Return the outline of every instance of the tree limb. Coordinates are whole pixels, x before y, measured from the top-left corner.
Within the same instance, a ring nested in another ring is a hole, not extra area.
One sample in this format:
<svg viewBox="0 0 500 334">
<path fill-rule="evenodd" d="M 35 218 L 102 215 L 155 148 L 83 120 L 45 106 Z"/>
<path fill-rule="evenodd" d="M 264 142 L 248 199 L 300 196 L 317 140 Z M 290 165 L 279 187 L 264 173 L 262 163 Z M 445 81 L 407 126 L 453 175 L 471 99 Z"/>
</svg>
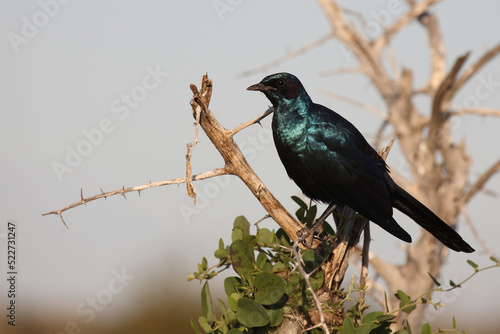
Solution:
<svg viewBox="0 0 500 334">
<path fill-rule="evenodd" d="M 452 98 L 461 87 L 475 74 L 485 65 L 493 58 L 500 53 L 500 44 L 496 45 L 496 46 L 489 50 L 482 56 L 472 65 L 464 71 L 462 75 L 456 80 L 450 90 L 450 97 Z"/>
<path fill-rule="evenodd" d="M 282 57 L 278 58 L 271 62 L 253 69 L 247 70 L 239 74 L 238 77 L 244 77 L 252 75 L 258 73 L 266 72 L 271 68 L 276 67 L 288 61 L 308 52 L 309 51 L 325 43 L 329 40 L 333 38 L 333 34 L 329 33 L 310 43 L 305 45 L 298 49 L 294 51 L 290 51 Z"/>
<path fill-rule="evenodd" d="M 62 213 L 70 209 L 77 207 L 81 205 L 85 205 L 89 202 L 102 198 L 107 199 L 105 198 L 110 197 L 116 195 L 121 195 L 125 197 L 125 193 L 133 192 L 137 191 L 140 196 L 140 192 L 147 189 L 157 187 L 174 184 L 179 184 L 186 183 L 186 177 L 180 178 L 148 183 L 144 185 L 120 189 L 107 192 L 103 192 L 101 188 L 101 194 L 86 198 L 83 197 L 83 192 L 81 189 L 80 197 L 81 197 L 80 201 L 76 202 L 65 207 L 61 209 L 42 214 L 42 216 L 53 215 L 58 215 L 63 223 L 67 228 L 67 226 L 62 216 Z M 192 176 L 193 181 L 201 180 L 217 176 L 231 174 L 224 168 L 218 168 L 213 170 Z"/>
<path fill-rule="evenodd" d="M 391 25 L 387 27 L 382 35 L 373 43 L 374 47 L 374 52 L 380 54 L 383 48 L 388 45 L 394 36 L 407 25 L 414 20 L 425 13 L 431 5 L 441 0 L 426 0 L 412 5 L 409 11 L 407 12 Z"/>
<path fill-rule="evenodd" d="M 494 164 L 481 175 L 478 179 L 469 189 L 462 199 L 462 206 L 465 206 L 484 186 L 489 180 L 491 177 L 500 171 L 500 160 L 499 160 Z"/>
</svg>

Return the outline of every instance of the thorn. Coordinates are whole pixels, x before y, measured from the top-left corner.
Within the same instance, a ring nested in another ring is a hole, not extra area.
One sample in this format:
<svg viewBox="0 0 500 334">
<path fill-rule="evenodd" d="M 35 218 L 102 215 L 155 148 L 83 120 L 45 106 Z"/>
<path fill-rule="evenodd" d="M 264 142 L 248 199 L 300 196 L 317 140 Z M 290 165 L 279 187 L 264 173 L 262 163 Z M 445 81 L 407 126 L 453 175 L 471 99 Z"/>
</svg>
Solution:
<svg viewBox="0 0 500 334">
<path fill-rule="evenodd" d="M 61 211 L 59 211 L 57 212 L 60 218 L 64 225 L 67 229 L 68 231 L 69 229 L 69 228 L 65 222 L 62 216 L 62 215 Z"/>
<path fill-rule="evenodd" d="M 103 188 L 100 188 L 101 194 L 105 194 L 104 193 L 102 189 Z"/>
<path fill-rule="evenodd" d="M 140 198 L 141 195 L 141 190 L 138 190 L 138 194 Z"/>
<path fill-rule="evenodd" d="M 83 196 L 83 190 L 81 187 L 81 194 L 80 192 L 81 197 L 81 201 L 85 206 L 86 204 L 86 202 Z"/>
</svg>

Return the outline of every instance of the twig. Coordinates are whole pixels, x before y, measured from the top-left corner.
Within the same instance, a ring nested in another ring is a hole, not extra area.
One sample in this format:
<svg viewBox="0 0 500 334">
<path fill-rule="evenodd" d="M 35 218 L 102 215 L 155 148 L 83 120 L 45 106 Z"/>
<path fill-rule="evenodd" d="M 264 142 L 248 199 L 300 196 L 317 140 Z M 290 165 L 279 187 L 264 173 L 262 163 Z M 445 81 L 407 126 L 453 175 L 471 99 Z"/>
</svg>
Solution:
<svg viewBox="0 0 500 334">
<path fill-rule="evenodd" d="M 319 75 L 320 77 L 333 76 L 333 75 L 346 74 L 357 73 L 362 72 L 362 69 L 358 67 L 354 67 L 356 68 L 342 68 L 324 71 L 320 72 Z"/>
<path fill-rule="evenodd" d="M 324 314 L 322 309 L 322 305 L 313 289 L 309 278 L 310 274 L 307 274 L 303 268 L 302 263 L 302 258 L 300 253 L 298 249 L 299 247 L 299 242 L 298 240 L 294 242 L 292 249 L 294 255 L 297 261 L 297 266 L 307 285 L 307 289 L 311 294 L 315 302 L 320 318 L 320 323 L 305 330 L 307 331 L 315 328 L 322 327 L 325 333 L 330 334 L 327 324 L 326 325 Z"/>
<path fill-rule="evenodd" d="M 332 99 L 336 99 L 353 105 L 366 110 L 378 116 L 384 120 L 384 121 L 388 121 L 389 119 L 389 115 L 383 112 L 383 111 L 376 107 L 360 102 L 357 100 L 339 94 L 333 93 L 319 88 L 319 92 L 324 95 Z"/>
<path fill-rule="evenodd" d="M 389 144 L 385 147 L 381 148 L 378 153 L 382 158 L 382 159 L 386 160 L 387 157 L 391 150 L 394 143 L 398 136 L 398 134 L 396 134 L 391 140 Z"/>
<path fill-rule="evenodd" d="M 500 44 L 497 45 L 489 50 L 472 65 L 466 69 L 460 77 L 456 81 L 453 86 L 450 90 L 450 95 L 453 97 L 458 90 L 475 74 L 485 65 L 493 58 L 500 53 Z"/>
<path fill-rule="evenodd" d="M 370 229 L 370 225 L 366 224 L 364 228 L 363 247 L 361 259 L 362 259 L 360 277 L 360 282 L 359 284 L 360 290 L 358 294 L 358 307 L 361 312 L 363 306 L 365 302 L 365 289 L 367 281 L 368 274 L 369 256 L 369 247 L 371 240 Z"/>
<path fill-rule="evenodd" d="M 479 178 L 470 188 L 467 193 L 463 196 L 462 201 L 462 206 L 463 206 L 471 200 L 473 196 L 475 196 L 484 186 L 493 175 L 500 171 L 500 160 L 499 160 L 494 164 L 482 174 Z"/>
<path fill-rule="evenodd" d="M 86 198 L 83 198 L 82 192 L 80 201 L 69 205 L 61 209 L 42 214 L 42 216 L 51 215 L 58 215 L 66 227 L 66 224 L 62 217 L 62 213 L 68 210 L 98 199 L 102 198 L 106 199 L 108 197 L 116 195 L 120 195 L 124 196 L 126 192 L 127 193 L 137 191 L 140 195 L 140 191 L 151 188 L 174 184 L 181 184 L 186 182 L 186 178 L 179 178 L 150 183 L 144 185 L 126 188 L 123 187 L 120 189 L 107 192 L 103 192 L 101 188 L 101 194 Z M 192 178 L 193 181 L 197 180 L 201 180 L 217 176 L 230 174 L 225 168 L 218 168 L 213 170 L 195 175 Z"/>
<path fill-rule="evenodd" d="M 451 88 L 454 84 L 456 76 L 470 54 L 468 51 L 467 53 L 457 59 L 453 67 L 439 86 L 434 97 L 432 107 L 432 116 L 431 116 L 429 132 L 427 142 L 430 152 L 434 152 L 438 144 L 437 140 L 440 129 L 444 120 L 442 109 L 444 103 L 449 102 Z"/>
<path fill-rule="evenodd" d="M 461 213 L 464 215 L 466 222 L 474 236 L 477 241 L 481 246 L 487 255 L 496 257 L 492 250 L 488 247 L 483 239 L 478 232 L 473 221 L 468 213 L 467 209 L 464 206 L 461 210 Z"/>
<path fill-rule="evenodd" d="M 446 63 L 445 50 L 440 29 L 436 16 L 428 11 L 427 11 L 419 17 L 419 22 L 426 28 L 429 41 L 431 68 L 429 79 L 426 85 L 427 91 L 432 98 L 436 92 L 436 91 L 446 74 Z"/>
<path fill-rule="evenodd" d="M 310 43 L 303 46 L 297 50 L 288 52 L 287 54 L 267 64 L 258 67 L 253 69 L 247 70 L 239 74 L 238 77 L 244 77 L 252 75 L 258 73 L 265 72 L 269 70 L 269 68 L 276 67 L 280 65 L 285 62 L 297 57 L 298 56 L 304 54 L 313 49 L 323 44 L 334 37 L 332 33 L 330 33 Z"/>
<path fill-rule="evenodd" d="M 201 103 L 202 107 L 200 108 L 193 109 L 193 115 L 195 119 L 195 134 L 194 139 L 192 143 L 187 144 L 186 163 L 186 183 L 187 193 L 193 200 L 195 206 L 196 204 L 196 190 L 193 183 L 192 178 L 192 171 L 191 162 L 192 152 L 195 146 L 198 142 L 198 134 L 201 111 L 202 108 L 204 109 L 208 108 L 208 104 L 210 99 L 209 97 L 206 105 L 204 102 Z M 200 95 L 198 91 L 196 86 L 190 84 L 190 89 L 192 90 L 194 97 L 193 99 L 198 98 Z"/>
<path fill-rule="evenodd" d="M 486 116 L 500 116 L 500 110 L 485 108 L 463 108 L 465 109 L 461 109 L 454 112 L 449 113 L 449 116 L 457 116 L 469 114 L 475 115 Z"/>
<path fill-rule="evenodd" d="M 254 124 L 260 124 L 260 121 L 269 115 L 273 112 L 274 112 L 274 108 L 270 107 L 269 106 L 268 110 L 256 118 L 240 125 L 231 130 L 230 131 L 228 135 L 233 136 L 240 131 Z"/>
<path fill-rule="evenodd" d="M 390 40 L 403 28 L 408 24 L 428 10 L 430 6 L 439 1 L 440 0 L 424 0 L 426 1 L 419 2 L 413 5 L 408 12 L 407 12 L 391 25 L 386 28 L 384 32 L 374 43 L 374 50 L 378 55 L 384 47 L 389 44 Z"/>
<path fill-rule="evenodd" d="M 186 162 L 186 184 L 188 196 L 189 196 L 194 199 L 193 200 L 195 206 L 196 204 L 196 190 L 193 183 L 192 178 L 191 158 L 191 154 L 194 147 L 194 142 L 192 143 L 188 143 L 187 145 Z"/>
</svg>

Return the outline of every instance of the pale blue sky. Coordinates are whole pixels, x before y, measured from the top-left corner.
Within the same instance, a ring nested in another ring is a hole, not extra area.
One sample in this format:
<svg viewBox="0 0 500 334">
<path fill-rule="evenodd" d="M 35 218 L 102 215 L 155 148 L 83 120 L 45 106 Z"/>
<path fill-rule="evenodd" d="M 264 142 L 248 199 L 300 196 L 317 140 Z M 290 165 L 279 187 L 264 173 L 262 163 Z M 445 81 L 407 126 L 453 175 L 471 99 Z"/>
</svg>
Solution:
<svg viewBox="0 0 500 334">
<path fill-rule="evenodd" d="M 211 108 L 225 128 L 233 127 L 265 111 L 269 103 L 263 95 L 244 90 L 270 73 L 288 71 L 299 77 L 315 101 L 329 106 L 349 119 L 371 140 L 380 122 L 377 116 L 339 101 L 330 101 L 318 89 L 336 92 L 379 107 L 384 106 L 366 79 L 356 76 L 319 77 L 319 73 L 325 70 L 354 66 L 336 41 L 331 41 L 300 57 L 256 75 L 239 78 L 241 72 L 269 62 L 328 33 L 330 25 L 316 3 L 303 1 L 234 1 L 233 11 L 218 13 L 212 1 L 74 1 L 48 8 L 52 16 L 40 14 L 42 9 L 37 1 L 0 1 L 0 86 L 1 190 L 0 233 L 5 233 L 8 219 L 18 222 L 20 312 L 52 317 L 67 311 L 69 321 L 83 322 L 86 317 L 76 313 L 78 305 L 107 286 L 115 271 L 126 270 L 134 279 L 96 319 L 125 314 L 130 311 L 126 305 L 140 289 L 151 284 L 151 276 L 158 275 L 188 294 L 199 295 L 199 284 L 185 282 L 185 274 L 195 269 L 203 255 L 215 264 L 212 254 L 221 236 L 229 243 L 232 220 L 242 214 L 254 223 L 266 213 L 240 181 L 231 177 L 194 183 L 201 197 L 195 209 L 183 185 L 158 188 L 128 195 L 94 202 L 67 212 L 64 216 L 71 230 L 67 231 L 56 216 L 42 217 L 41 213 L 57 209 L 79 200 L 80 187 L 86 197 L 104 191 L 184 176 L 186 144 L 193 139 L 189 83 L 199 84 L 201 76 L 207 71 L 215 84 Z M 498 42 L 500 3 L 495 1 L 472 2 L 459 0 L 445 2 L 435 7 L 442 28 L 449 64 L 468 50 L 473 51 L 469 64 Z M 292 212 L 297 208 L 289 197 L 300 192 L 286 175 L 270 139 L 269 119 L 248 129 L 235 136 L 252 166 L 276 197 Z M 457 125 L 455 137 L 466 140 L 474 158 L 472 173 L 475 177 L 500 157 L 500 120 L 469 116 Z M 500 291 L 488 288 L 499 282 L 500 270 L 488 272 L 473 280 L 447 308 L 446 315 L 461 315 L 474 323 L 482 321 L 499 305 Z M 416 83 L 423 83 L 428 73 L 428 52 L 425 33 L 418 24 L 413 24 L 394 39 L 394 49 L 399 65 L 413 68 Z M 496 254 L 500 254 L 499 199 L 480 195 L 473 202 L 469 210 L 481 235 Z M 198 173 L 222 166 L 222 160 L 207 138 L 202 134 L 193 154 L 193 172 Z M 469 275 L 465 259 L 472 259 L 481 265 L 489 264 L 487 257 L 479 251 L 471 255 L 451 253 L 443 273 L 445 278 L 457 281 Z M 396 239 L 374 227 L 372 250 L 384 257 L 398 261 L 404 258 Z M 484 80 L 500 81 L 500 59 L 495 59 L 464 88 L 455 102 L 463 103 Z M 389 1 L 340 2 L 360 12 L 368 22 L 376 22 L 373 13 L 387 8 Z M 73 157 L 71 171 L 57 175 L 53 164 L 66 164 L 67 152 L 78 149 L 86 154 L 80 161 Z M 498 85 L 479 106 L 499 109 L 500 104 Z M 477 249 L 481 249 L 462 220 L 459 231 Z M 401 158 L 395 150 L 387 160 L 393 168 L 400 168 Z M 401 224 L 416 237 L 418 230 L 413 222 L 401 218 Z M 10 42 L 14 35 L 27 36 L 17 47 Z M 488 187 L 494 190 L 500 189 L 500 179 L 497 175 Z M 85 133 L 93 135 L 94 144 L 87 146 Z M 422 110 L 428 110 L 428 101 L 417 101 Z M 34 31 L 25 21 L 41 25 Z M 0 260 L 4 263 L 6 255 L 3 245 Z M 102 137 L 91 130 L 101 127 Z M 277 228 L 273 222 L 265 222 L 266 227 Z M 2 292 L 0 303 L 4 305 L 6 298 Z"/>
</svg>

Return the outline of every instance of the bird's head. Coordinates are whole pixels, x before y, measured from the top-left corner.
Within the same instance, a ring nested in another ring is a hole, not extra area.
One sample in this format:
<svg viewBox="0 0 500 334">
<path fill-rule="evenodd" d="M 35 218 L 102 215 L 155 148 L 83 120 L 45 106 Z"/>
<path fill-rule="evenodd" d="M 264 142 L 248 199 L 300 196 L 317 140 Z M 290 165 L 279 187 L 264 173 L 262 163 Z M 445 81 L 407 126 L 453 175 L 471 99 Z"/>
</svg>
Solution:
<svg viewBox="0 0 500 334">
<path fill-rule="evenodd" d="M 267 76 L 259 83 L 248 87 L 247 90 L 263 92 L 276 109 L 281 105 L 288 105 L 299 99 L 303 102 L 309 102 L 310 98 L 298 78 L 291 74 L 287 73 L 278 73 Z"/>
</svg>

